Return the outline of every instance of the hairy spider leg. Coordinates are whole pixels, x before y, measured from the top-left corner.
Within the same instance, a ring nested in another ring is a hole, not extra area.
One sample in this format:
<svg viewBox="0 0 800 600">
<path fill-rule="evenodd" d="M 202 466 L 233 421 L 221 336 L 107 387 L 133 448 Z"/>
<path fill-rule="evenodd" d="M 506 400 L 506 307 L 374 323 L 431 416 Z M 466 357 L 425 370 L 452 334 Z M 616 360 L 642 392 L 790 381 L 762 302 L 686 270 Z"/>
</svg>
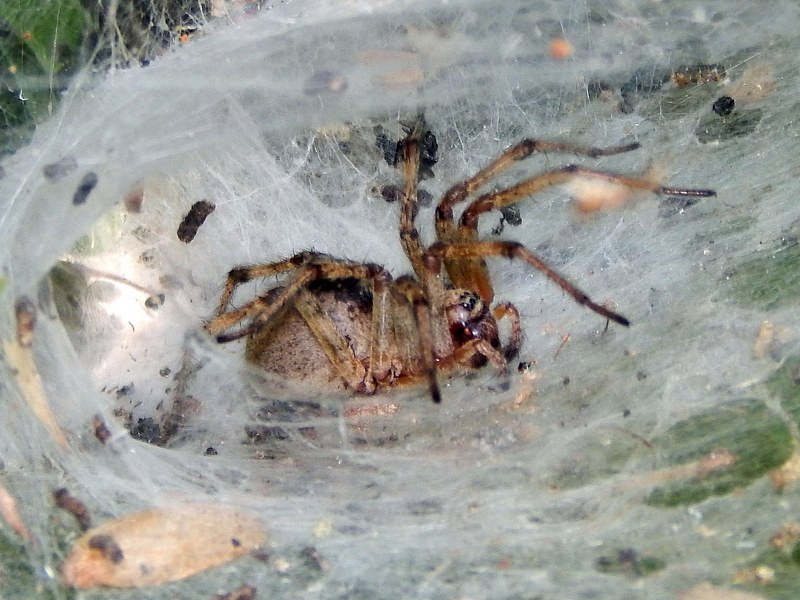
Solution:
<svg viewBox="0 0 800 600">
<path fill-rule="evenodd" d="M 551 268 L 542 260 L 518 242 L 489 240 L 491 241 L 453 242 L 438 242 L 431 245 L 426 256 L 426 264 L 430 270 L 441 270 L 443 261 L 449 258 L 456 259 L 495 256 L 520 259 L 526 262 L 541 272 L 565 291 L 577 302 L 604 317 L 625 326 L 631 325 L 627 318 L 596 303 L 584 292 L 572 284 L 563 276 Z"/>
<path fill-rule="evenodd" d="M 441 393 L 437 379 L 437 371 L 434 350 L 434 325 L 432 321 L 431 306 L 425 293 L 420 289 L 418 284 L 410 277 L 402 277 L 394 282 L 396 293 L 406 300 L 413 308 L 413 313 L 420 339 L 420 351 L 426 378 L 428 382 L 429 395 L 434 403 L 441 403 Z"/>
<path fill-rule="evenodd" d="M 399 233 L 402 245 L 416 275 L 421 279 L 425 271 L 422 261 L 424 250 L 415 225 L 415 220 L 418 210 L 417 186 L 419 175 L 420 159 L 421 153 L 420 148 L 421 138 L 424 134 L 425 126 L 424 120 L 419 119 L 409 131 L 407 136 L 398 143 L 398 159 L 402 160 L 403 165 L 404 187 L 401 208 Z"/>
<path fill-rule="evenodd" d="M 392 344 L 395 324 L 393 318 L 392 278 L 388 272 L 379 265 L 358 263 L 336 259 L 323 254 L 308 251 L 300 253 L 288 259 L 269 264 L 235 268 L 229 274 L 216 317 L 206 324 L 206 329 L 217 336 L 217 342 L 224 343 L 254 334 L 269 326 L 281 311 L 290 305 L 296 309 L 306 323 L 325 354 L 347 387 L 362 393 L 374 392 L 377 383 L 389 382 L 394 376 L 392 361 Z M 332 280 L 354 278 L 371 282 L 373 303 L 370 339 L 370 361 L 366 367 L 355 357 L 347 341 L 338 330 L 334 322 L 307 287 L 313 280 L 326 279 Z M 237 286 L 253 279 L 277 275 L 293 270 L 296 274 L 282 287 L 273 289 L 240 307 L 226 312 L 230 300 Z M 247 324 L 228 333 L 222 333 L 243 322 Z"/>
<path fill-rule="evenodd" d="M 301 288 L 294 299 L 293 305 L 310 329 L 328 359 L 347 388 L 355 390 L 361 393 L 370 393 L 374 391 L 375 384 L 366 367 L 355 357 L 347 341 L 339 332 L 333 320 L 325 311 L 314 295 L 305 288 Z"/>
<path fill-rule="evenodd" d="M 412 265 L 414 271 L 422 285 L 427 305 L 427 313 L 424 318 L 430 320 L 432 352 L 439 356 L 449 356 L 452 352 L 452 342 L 446 322 L 441 300 L 444 294 L 445 285 L 440 272 L 434 276 L 424 264 L 425 249 L 421 242 L 414 222 L 418 211 L 417 182 L 418 182 L 422 139 L 426 130 L 424 118 L 419 117 L 409 129 L 406 137 L 398 143 L 398 156 L 403 162 L 404 186 L 400 219 L 400 237 L 404 250 Z M 427 349 L 421 348 L 422 355 L 427 356 Z M 414 305 L 413 299 L 408 299 Z"/>
<path fill-rule="evenodd" d="M 499 175 L 518 162 L 527 158 L 536 152 L 564 153 L 587 156 L 594 158 L 628 152 L 639 148 L 641 144 L 637 142 L 604 148 L 580 146 L 568 143 L 554 142 L 531 139 L 524 139 L 508 148 L 489 164 L 467 180 L 458 183 L 450 187 L 443 196 L 436 209 L 436 223 L 437 233 L 441 241 L 454 241 L 447 238 L 456 234 L 453 212 L 453 208 Z"/>
<path fill-rule="evenodd" d="M 454 220 L 454 207 L 465 200 L 493 179 L 520 161 L 525 159 L 537 152 L 565 153 L 588 156 L 593 158 L 629 152 L 640 147 L 638 142 L 603 148 L 581 146 L 568 143 L 554 142 L 531 139 L 525 139 L 505 150 L 502 154 L 470 178 L 454 185 L 446 191 L 436 209 L 435 220 L 438 241 L 451 242 L 462 241 L 462 232 Z M 488 303 L 493 299 L 493 292 L 484 261 L 479 256 L 470 259 L 452 260 L 445 260 L 445 267 L 451 281 L 456 287 L 473 290 L 477 293 Z"/>
<path fill-rule="evenodd" d="M 469 240 L 474 239 L 477 234 L 478 219 L 481 214 L 516 203 L 525 198 L 536 194 L 547 188 L 565 183 L 579 177 L 599 180 L 621 185 L 632 191 L 645 191 L 660 195 L 707 197 L 715 196 L 717 192 L 707 189 L 697 189 L 666 187 L 659 184 L 646 176 L 634 177 L 620 175 L 601 170 L 575 165 L 566 165 L 531 177 L 505 189 L 484 194 L 477 198 L 464 210 L 459 221 L 458 234 L 459 239 Z"/>
<path fill-rule="evenodd" d="M 237 308 L 226 311 L 232 291 L 228 292 L 228 283 L 222 296 L 228 295 L 227 299 L 223 298 L 220 303 L 220 308 L 216 316 L 206 323 L 204 327 L 211 334 L 216 336 L 217 342 L 225 343 L 251 335 L 255 331 L 272 316 L 279 312 L 291 298 L 290 294 L 294 294 L 314 278 L 315 274 L 312 269 L 302 269 L 283 290 L 281 295 L 270 290 L 264 295 L 258 297 Z M 226 334 L 221 333 L 245 321 L 250 321 L 247 325 Z M 261 271 L 272 265 L 260 265 L 252 268 Z M 283 297 L 278 300 L 279 304 L 274 304 L 273 299 L 279 295 Z M 246 269 L 249 267 L 242 267 L 237 269 Z M 288 261 L 281 261 L 282 265 Z"/>
<path fill-rule="evenodd" d="M 237 287 L 254 279 L 276 276 L 286 272 L 294 270 L 314 260 L 320 254 L 308 251 L 304 251 L 286 259 L 266 264 L 235 267 L 228 272 L 222 294 L 215 313 L 215 318 L 223 315 L 229 307 L 230 301 Z M 226 328 L 230 325 L 223 325 L 224 322 L 220 324 L 219 331 Z M 246 316 L 241 316 L 239 321 Z"/>
<path fill-rule="evenodd" d="M 503 349 L 503 354 L 506 360 L 514 359 L 518 354 L 521 346 L 522 338 L 522 333 L 521 318 L 518 310 L 511 302 L 500 302 L 492 308 L 492 315 L 498 323 L 503 319 L 507 319 L 510 324 L 510 332 L 508 344 Z"/>
<path fill-rule="evenodd" d="M 299 292 L 312 281 L 320 279 L 336 279 L 355 278 L 373 282 L 377 278 L 392 278 L 380 265 L 339 260 L 320 253 L 310 252 L 302 252 L 289 259 L 268 264 L 234 268 L 229 274 L 216 316 L 205 325 L 206 330 L 216 335 L 219 342 L 224 343 L 247 336 L 267 323 L 296 297 Z M 270 293 L 266 296 L 260 296 L 238 308 L 225 312 L 234 290 L 238 285 L 254 279 L 280 274 L 291 270 L 298 271 L 287 284 L 276 293 Z M 221 333 L 249 318 L 250 322 L 245 326 L 228 334 Z"/>
<path fill-rule="evenodd" d="M 527 197 L 532 196 L 548 188 L 569 182 L 577 178 L 592 179 L 614 184 L 633 192 L 640 191 L 653 193 L 659 195 L 673 195 L 707 197 L 717 195 L 713 190 L 665 187 L 647 176 L 631 177 L 576 165 L 566 165 L 534 176 L 502 190 L 484 194 L 472 201 L 462 214 L 455 235 L 455 240 L 462 241 L 476 240 L 478 235 L 478 219 L 484 213 L 516 203 Z M 486 301 L 491 301 L 493 292 L 485 263 L 476 268 L 473 263 L 471 268 L 458 270 L 457 280 L 454 284 L 476 290 Z"/>
</svg>

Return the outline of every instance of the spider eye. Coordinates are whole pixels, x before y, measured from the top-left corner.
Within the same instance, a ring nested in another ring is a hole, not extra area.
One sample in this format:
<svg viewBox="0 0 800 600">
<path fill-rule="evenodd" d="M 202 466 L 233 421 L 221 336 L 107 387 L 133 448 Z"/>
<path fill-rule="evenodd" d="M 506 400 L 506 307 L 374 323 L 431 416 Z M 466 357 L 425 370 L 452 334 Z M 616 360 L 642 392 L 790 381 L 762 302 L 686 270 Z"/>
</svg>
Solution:
<svg viewBox="0 0 800 600">
<path fill-rule="evenodd" d="M 457 290 L 452 297 L 446 303 L 447 318 L 452 328 L 456 327 L 462 332 L 458 335 L 466 335 L 466 339 L 471 339 L 475 335 L 465 330 L 477 321 L 483 320 L 486 312 L 486 308 L 480 297 L 473 293 L 465 290 Z"/>
<path fill-rule="evenodd" d="M 459 307 L 471 313 L 475 308 L 477 302 L 477 298 L 474 295 L 465 293 L 459 299 Z"/>
</svg>

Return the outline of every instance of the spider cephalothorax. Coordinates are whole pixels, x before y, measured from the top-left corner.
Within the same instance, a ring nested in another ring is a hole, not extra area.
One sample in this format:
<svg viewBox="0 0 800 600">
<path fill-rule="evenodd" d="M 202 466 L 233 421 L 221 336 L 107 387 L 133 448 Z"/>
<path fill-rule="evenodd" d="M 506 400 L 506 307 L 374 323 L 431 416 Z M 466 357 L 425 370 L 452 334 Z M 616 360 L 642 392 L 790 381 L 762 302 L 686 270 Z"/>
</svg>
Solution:
<svg viewBox="0 0 800 600">
<path fill-rule="evenodd" d="M 506 188 L 484 193 L 471 201 L 456 222 L 454 210 L 509 167 L 536 152 L 569 153 L 596 157 L 635 150 L 638 142 L 604 149 L 527 139 L 512 146 L 474 176 L 451 187 L 440 200 L 435 211 L 437 242 L 423 246 L 414 223 L 417 212 L 417 185 L 422 158 L 430 159 L 433 136 L 420 119 L 397 145 L 396 162 L 403 167 L 405 182 L 401 196 L 399 236 L 414 273 L 395 279 L 380 265 L 348 261 L 313 252 L 302 252 L 290 258 L 272 263 L 234 268 L 230 271 L 214 317 L 205 326 L 221 343 L 247 337 L 246 359 L 277 375 L 321 385 L 343 387 L 357 393 L 371 393 L 408 382 L 427 381 L 432 400 L 440 402 L 437 372 L 474 369 L 490 363 L 500 372 L 506 372 L 507 361 L 518 353 L 522 337 L 519 312 L 511 303 L 493 303 L 494 293 L 485 258 L 498 257 L 522 260 L 544 274 L 578 302 L 602 316 L 627 327 L 627 318 L 597 303 L 517 241 L 478 240 L 478 219 L 485 212 L 504 208 L 552 186 L 572 182 L 588 182 L 596 186 L 581 205 L 586 211 L 617 207 L 636 192 L 684 196 L 714 196 L 713 190 L 663 187 L 651 174 L 629 177 L 575 165 L 551 169 Z M 282 283 L 236 309 L 229 306 L 236 287 L 249 280 L 282 275 Z M 505 345 L 501 342 L 498 323 L 506 319 L 510 333 Z"/>
</svg>

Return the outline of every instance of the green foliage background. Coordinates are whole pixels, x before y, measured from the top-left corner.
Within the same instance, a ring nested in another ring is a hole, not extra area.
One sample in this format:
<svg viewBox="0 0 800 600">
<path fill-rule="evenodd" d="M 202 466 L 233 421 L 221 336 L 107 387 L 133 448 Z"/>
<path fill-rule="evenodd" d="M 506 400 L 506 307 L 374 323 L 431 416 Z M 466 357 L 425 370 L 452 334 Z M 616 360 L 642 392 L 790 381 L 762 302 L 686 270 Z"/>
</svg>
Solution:
<svg viewBox="0 0 800 600">
<path fill-rule="evenodd" d="M 124 2 L 81 0 L 0 0 L 0 135 L 0 156 L 11 153 L 29 139 L 37 123 L 51 115 L 74 74 L 83 67 L 101 70 L 145 64 L 176 39 L 184 27 L 193 27 L 203 21 L 208 12 L 207 0 L 132 0 Z"/>
</svg>

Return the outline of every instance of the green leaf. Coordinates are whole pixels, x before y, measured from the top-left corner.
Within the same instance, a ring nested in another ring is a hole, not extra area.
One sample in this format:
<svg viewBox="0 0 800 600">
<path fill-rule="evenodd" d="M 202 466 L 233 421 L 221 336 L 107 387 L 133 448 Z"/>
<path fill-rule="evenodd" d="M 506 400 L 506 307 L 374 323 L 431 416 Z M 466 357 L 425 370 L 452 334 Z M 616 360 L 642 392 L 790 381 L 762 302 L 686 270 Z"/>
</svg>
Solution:
<svg viewBox="0 0 800 600">
<path fill-rule="evenodd" d="M 725 451 L 735 459 L 730 465 L 706 471 L 700 470 L 653 490 L 646 500 L 649 505 L 672 506 L 693 504 L 715 495 L 723 495 L 748 485 L 770 471 L 783 465 L 791 455 L 793 446 L 791 435 L 787 424 L 763 403 L 757 400 L 745 399 L 731 405 L 678 422 L 663 434 L 653 440 L 659 455 L 665 457 L 666 466 L 682 467 L 701 460 L 715 452 Z"/>
</svg>

